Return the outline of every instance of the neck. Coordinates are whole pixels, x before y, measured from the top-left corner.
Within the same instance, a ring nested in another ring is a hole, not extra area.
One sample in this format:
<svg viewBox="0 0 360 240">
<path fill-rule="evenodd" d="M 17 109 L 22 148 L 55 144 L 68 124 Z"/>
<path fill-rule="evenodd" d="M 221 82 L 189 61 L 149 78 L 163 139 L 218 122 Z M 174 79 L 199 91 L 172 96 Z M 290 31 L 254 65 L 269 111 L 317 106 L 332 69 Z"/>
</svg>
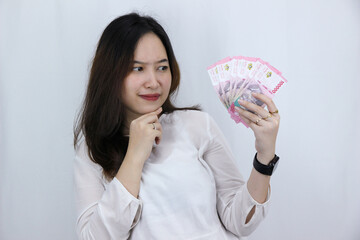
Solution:
<svg viewBox="0 0 360 240">
<path fill-rule="evenodd" d="M 122 132 L 125 136 L 129 136 L 130 132 L 130 126 L 131 122 L 141 116 L 141 115 L 136 114 L 130 111 L 126 111 L 126 117 L 122 125 Z"/>
<path fill-rule="evenodd" d="M 129 136 L 130 132 L 129 134 L 129 127 L 126 125 L 122 125 L 122 132 L 123 136 Z"/>
</svg>

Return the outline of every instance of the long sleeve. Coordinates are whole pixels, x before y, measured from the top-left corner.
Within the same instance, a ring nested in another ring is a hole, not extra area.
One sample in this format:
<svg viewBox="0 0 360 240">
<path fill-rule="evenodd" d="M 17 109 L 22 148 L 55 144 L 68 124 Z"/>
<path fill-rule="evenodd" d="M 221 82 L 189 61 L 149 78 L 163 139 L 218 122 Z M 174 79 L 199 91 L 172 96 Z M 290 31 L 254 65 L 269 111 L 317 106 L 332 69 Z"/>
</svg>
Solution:
<svg viewBox="0 0 360 240">
<path fill-rule="evenodd" d="M 137 223 L 140 217 L 142 206 L 142 201 L 132 196 L 116 178 L 109 182 L 104 179 L 101 166 L 91 161 L 87 155 L 87 151 L 84 142 L 78 148 L 76 153 L 74 169 L 75 187 L 77 210 L 78 217 L 77 222 L 77 232 L 80 240 L 91 240 L 124 239 L 128 239 L 131 230 Z"/>
<path fill-rule="evenodd" d="M 269 192 L 266 203 L 260 204 L 253 199 L 248 191 L 246 182 L 243 179 L 234 161 L 234 158 L 222 133 L 212 118 L 208 114 L 206 122 L 208 136 L 202 148 L 204 159 L 211 169 L 215 179 L 217 195 L 217 210 L 220 218 L 227 230 L 238 236 L 247 236 L 255 230 L 268 211 Z M 255 213 L 247 224 L 245 224 L 247 215 L 255 205 Z"/>
</svg>

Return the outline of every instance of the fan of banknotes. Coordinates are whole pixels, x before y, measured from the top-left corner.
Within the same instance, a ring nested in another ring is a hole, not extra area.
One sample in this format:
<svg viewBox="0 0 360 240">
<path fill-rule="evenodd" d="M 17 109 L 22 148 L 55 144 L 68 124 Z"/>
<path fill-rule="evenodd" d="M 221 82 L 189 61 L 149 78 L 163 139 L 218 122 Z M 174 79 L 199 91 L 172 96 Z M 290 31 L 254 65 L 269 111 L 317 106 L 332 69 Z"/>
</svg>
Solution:
<svg viewBox="0 0 360 240">
<path fill-rule="evenodd" d="M 261 93 L 271 98 L 273 98 L 275 94 L 283 84 L 288 81 L 283 77 L 281 72 L 266 62 L 259 58 L 239 56 L 234 57 L 228 57 L 217 62 L 207 68 L 209 74 L 214 88 L 219 98 L 228 111 L 232 119 L 237 123 L 242 122 L 247 128 L 248 126 L 235 111 L 235 106 L 248 110 L 238 104 L 238 100 L 243 100 L 251 102 L 265 108 L 265 104 L 252 96 L 251 92 Z"/>
</svg>

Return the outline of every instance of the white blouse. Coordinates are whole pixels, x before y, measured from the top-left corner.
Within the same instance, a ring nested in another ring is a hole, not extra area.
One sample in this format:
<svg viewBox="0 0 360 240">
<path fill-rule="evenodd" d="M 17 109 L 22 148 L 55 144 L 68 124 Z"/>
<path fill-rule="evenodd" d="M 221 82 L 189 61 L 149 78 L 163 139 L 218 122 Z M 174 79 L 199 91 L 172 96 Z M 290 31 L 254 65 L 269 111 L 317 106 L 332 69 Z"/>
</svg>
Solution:
<svg viewBox="0 0 360 240">
<path fill-rule="evenodd" d="M 150 156 L 143 168 L 139 195 L 138 199 L 129 193 L 117 178 L 107 182 L 102 173 L 102 167 L 89 159 L 84 141 L 80 145 L 76 151 L 75 166 L 75 187 L 77 208 L 78 212 L 77 229 L 79 239 L 116 240 L 124 239 L 147 240 L 197 239 L 195 240 L 212 239 L 222 240 L 231 239 L 242 239 L 254 231 L 266 214 L 268 207 L 269 193 L 267 202 L 261 204 L 255 201 L 248 192 L 247 186 L 235 164 L 234 159 L 223 135 L 212 118 L 204 112 L 187 110 L 189 111 L 176 111 L 170 114 L 163 114 L 159 120 L 162 126 L 163 134 L 160 144 L 154 147 Z M 255 213 L 249 222 L 245 224 L 246 217 L 254 205 Z"/>
</svg>

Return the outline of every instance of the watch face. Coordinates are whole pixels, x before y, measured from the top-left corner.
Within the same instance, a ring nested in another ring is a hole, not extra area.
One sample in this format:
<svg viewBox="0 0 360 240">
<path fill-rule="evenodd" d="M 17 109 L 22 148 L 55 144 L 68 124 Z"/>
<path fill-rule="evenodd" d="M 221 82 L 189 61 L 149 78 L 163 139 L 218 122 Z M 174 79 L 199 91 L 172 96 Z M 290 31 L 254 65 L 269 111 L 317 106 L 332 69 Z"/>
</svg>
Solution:
<svg viewBox="0 0 360 240">
<path fill-rule="evenodd" d="M 278 165 L 279 160 L 278 162 L 279 158 L 277 155 L 276 158 L 269 164 L 273 167 L 273 171 L 272 171 L 273 173 L 276 169 Z"/>
<path fill-rule="evenodd" d="M 276 161 L 276 163 L 274 164 L 273 173 L 275 171 L 278 165 L 278 161 Z"/>
</svg>

